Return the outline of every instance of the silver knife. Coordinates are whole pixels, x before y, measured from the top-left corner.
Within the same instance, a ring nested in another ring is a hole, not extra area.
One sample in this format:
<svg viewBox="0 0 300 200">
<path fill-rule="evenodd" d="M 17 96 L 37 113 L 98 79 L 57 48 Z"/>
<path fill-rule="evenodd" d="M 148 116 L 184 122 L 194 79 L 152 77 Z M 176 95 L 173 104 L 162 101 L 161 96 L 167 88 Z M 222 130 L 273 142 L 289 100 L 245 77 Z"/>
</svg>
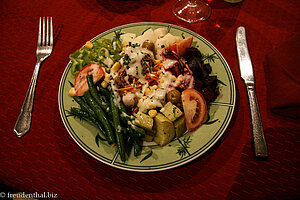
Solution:
<svg viewBox="0 0 300 200">
<path fill-rule="evenodd" d="M 254 144 L 254 148 L 256 157 L 267 157 L 268 155 L 267 147 L 264 135 L 264 132 L 262 124 L 260 115 L 259 108 L 256 96 L 254 84 L 254 76 L 252 64 L 247 45 L 245 28 L 241 26 L 237 28 L 236 35 L 236 41 L 237 51 L 240 69 L 242 79 L 244 80 L 247 90 L 250 106 L 252 125 L 253 136 Z"/>
</svg>

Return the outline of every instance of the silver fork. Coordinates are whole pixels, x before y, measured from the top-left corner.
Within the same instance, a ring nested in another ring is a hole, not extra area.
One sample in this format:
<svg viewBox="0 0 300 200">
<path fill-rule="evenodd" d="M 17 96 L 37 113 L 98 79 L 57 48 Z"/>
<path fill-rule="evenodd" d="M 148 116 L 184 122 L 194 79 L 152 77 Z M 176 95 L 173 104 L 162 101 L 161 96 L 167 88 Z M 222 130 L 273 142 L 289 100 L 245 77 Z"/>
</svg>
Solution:
<svg viewBox="0 0 300 200">
<path fill-rule="evenodd" d="M 36 53 L 37 61 L 35 67 L 27 93 L 25 98 L 19 115 L 14 128 L 14 132 L 16 136 L 20 138 L 26 134 L 29 131 L 31 123 L 34 98 L 37 80 L 40 67 L 42 62 L 51 55 L 53 47 L 53 32 L 52 17 L 42 18 L 40 16 L 39 23 L 39 29 L 37 46 Z"/>
</svg>

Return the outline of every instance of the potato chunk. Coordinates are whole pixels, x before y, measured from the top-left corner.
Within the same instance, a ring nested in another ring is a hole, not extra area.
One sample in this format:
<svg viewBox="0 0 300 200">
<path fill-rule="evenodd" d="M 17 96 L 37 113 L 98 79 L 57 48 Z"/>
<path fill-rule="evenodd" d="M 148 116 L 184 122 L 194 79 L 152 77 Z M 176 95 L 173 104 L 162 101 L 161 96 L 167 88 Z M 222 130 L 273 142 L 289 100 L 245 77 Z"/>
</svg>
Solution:
<svg viewBox="0 0 300 200">
<path fill-rule="evenodd" d="M 153 119 L 148 115 L 144 113 L 140 112 L 138 112 L 135 119 L 134 123 L 139 126 L 143 128 L 148 130 L 152 130 L 153 124 Z"/>
<path fill-rule="evenodd" d="M 181 116 L 180 118 L 173 122 L 175 129 L 175 133 L 177 138 L 181 137 L 186 131 L 187 129 L 186 130 L 185 120 L 184 116 Z"/>
<path fill-rule="evenodd" d="M 170 102 L 169 102 L 159 111 L 162 113 L 171 121 L 173 122 L 174 121 L 183 115 L 183 113 L 178 107 L 174 105 Z"/>
<path fill-rule="evenodd" d="M 154 118 L 154 130 L 156 133 L 155 137 L 154 138 L 154 142 L 155 142 L 161 146 L 163 146 L 169 143 L 174 138 L 175 134 L 175 129 L 173 123 L 161 113 L 158 113 Z"/>
</svg>

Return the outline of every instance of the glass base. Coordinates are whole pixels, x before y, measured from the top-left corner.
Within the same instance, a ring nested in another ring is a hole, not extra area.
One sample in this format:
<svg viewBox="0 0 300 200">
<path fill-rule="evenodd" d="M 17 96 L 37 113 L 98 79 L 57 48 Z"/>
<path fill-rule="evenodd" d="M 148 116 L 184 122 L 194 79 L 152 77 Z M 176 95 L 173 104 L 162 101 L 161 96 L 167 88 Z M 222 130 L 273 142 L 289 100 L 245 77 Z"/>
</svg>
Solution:
<svg viewBox="0 0 300 200">
<path fill-rule="evenodd" d="M 172 10 L 175 16 L 180 19 L 189 23 L 191 23 L 200 22 L 205 20 L 210 17 L 211 13 L 211 9 L 209 5 L 201 0 L 179 0 L 174 3 Z"/>
</svg>

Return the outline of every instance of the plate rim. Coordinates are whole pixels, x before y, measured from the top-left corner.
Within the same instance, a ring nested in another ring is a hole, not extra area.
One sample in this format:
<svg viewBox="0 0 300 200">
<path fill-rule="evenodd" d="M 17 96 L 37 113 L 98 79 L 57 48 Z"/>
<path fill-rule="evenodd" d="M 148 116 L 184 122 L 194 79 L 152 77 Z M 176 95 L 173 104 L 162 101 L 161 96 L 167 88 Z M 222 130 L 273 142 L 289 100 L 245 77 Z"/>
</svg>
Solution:
<svg viewBox="0 0 300 200">
<path fill-rule="evenodd" d="M 195 36 L 203 42 L 220 56 L 224 67 L 228 74 L 232 85 L 232 92 L 233 90 L 232 98 L 232 102 L 229 106 L 231 110 L 227 122 L 223 128 L 220 134 L 215 134 L 205 145 L 193 153 L 196 155 L 186 157 L 183 161 L 174 165 L 169 166 L 170 162 L 162 165 L 167 165 L 167 167 L 153 168 L 152 170 L 150 166 L 141 166 L 146 169 L 129 168 L 110 163 L 96 156 L 97 155 L 102 156 L 96 152 L 81 141 L 79 137 L 77 138 L 71 133 L 68 127 L 72 128 L 64 119 L 62 107 L 61 103 L 62 103 L 60 95 L 62 95 L 63 90 L 61 89 L 65 86 L 62 85 L 64 79 L 67 79 L 66 72 L 70 69 L 71 60 L 69 61 L 64 70 L 59 84 L 58 97 L 59 112 L 65 128 L 71 137 L 81 149 L 98 161 L 99 161 L 109 166 L 120 169 L 128 171 L 139 172 L 154 172 L 163 171 L 179 167 L 188 163 L 196 159 L 205 153 L 215 145 L 223 135 L 226 130 L 231 122 L 233 114 L 234 114 L 236 105 L 236 86 L 234 77 L 232 71 L 225 58 L 213 44 L 212 44 L 206 39 L 197 33 L 193 31 L 183 27 L 169 23 L 157 22 L 137 22 L 133 23 L 130 23 L 118 26 L 105 31 L 93 37 L 90 41 L 94 41 L 102 35 L 106 35 L 116 30 L 121 30 L 124 28 L 128 28 L 136 26 L 149 26 L 153 25 L 166 27 L 171 28 L 176 28 L 176 29 Z M 199 153 L 196 153 L 199 151 L 205 147 L 205 149 Z M 90 149 L 88 150 L 82 146 L 86 146 Z M 96 155 L 95 155 L 89 151 L 93 151 Z M 177 160 L 173 162 L 178 162 Z M 228 110 L 227 116 L 229 112 Z M 218 136 L 215 138 L 216 135 Z"/>
</svg>

